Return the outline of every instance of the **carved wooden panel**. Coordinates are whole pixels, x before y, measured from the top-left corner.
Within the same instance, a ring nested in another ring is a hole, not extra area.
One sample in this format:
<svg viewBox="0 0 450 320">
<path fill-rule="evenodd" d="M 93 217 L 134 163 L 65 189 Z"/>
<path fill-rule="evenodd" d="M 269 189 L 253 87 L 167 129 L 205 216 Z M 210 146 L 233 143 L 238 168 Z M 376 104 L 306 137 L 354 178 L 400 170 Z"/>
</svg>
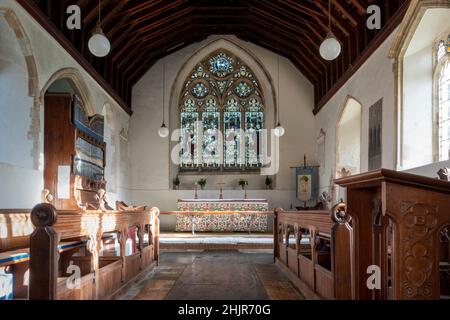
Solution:
<svg viewBox="0 0 450 320">
<path fill-rule="evenodd" d="M 434 254 L 436 242 L 435 244 L 434 234 L 437 226 L 437 208 L 428 204 L 418 203 L 412 204 L 409 202 L 402 202 L 401 211 L 406 233 L 403 239 L 404 250 L 403 260 L 405 271 L 402 276 L 403 299 L 428 299 L 432 298 L 432 274 L 433 268 L 436 268 L 436 258 Z"/>
</svg>

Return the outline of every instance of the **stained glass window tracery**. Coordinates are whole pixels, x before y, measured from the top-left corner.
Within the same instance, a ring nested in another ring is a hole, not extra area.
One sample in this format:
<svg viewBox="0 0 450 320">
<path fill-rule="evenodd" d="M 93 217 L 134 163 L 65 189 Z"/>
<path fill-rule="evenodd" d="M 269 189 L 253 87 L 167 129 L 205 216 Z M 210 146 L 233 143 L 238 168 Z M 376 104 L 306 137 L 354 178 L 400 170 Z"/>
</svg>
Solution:
<svg viewBox="0 0 450 320">
<path fill-rule="evenodd" d="M 181 139 L 180 164 L 182 168 L 195 168 L 199 167 L 232 169 L 255 168 L 261 167 L 263 163 L 263 147 L 262 131 L 264 127 L 264 98 L 258 81 L 250 68 L 237 57 L 226 50 L 219 49 L 208 56 L 195 66 L 185 82 L 180 98 L 180 117 Z"/>
</svg>

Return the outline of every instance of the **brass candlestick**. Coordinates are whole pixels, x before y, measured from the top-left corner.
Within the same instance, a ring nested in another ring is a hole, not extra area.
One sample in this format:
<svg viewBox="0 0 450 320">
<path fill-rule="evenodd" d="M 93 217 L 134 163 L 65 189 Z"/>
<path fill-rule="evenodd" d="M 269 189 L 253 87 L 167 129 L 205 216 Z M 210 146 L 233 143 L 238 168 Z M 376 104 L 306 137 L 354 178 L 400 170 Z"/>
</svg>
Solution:
<svg viewBox="0 0 450 320">
<path fill-rule="evenodd" d="M 216 184 L 220 186 L 220 190 L 219 199 L 223 199 L 223 188 L 222 186 L 226 184 L 222 182 L 220 183 L 218 183 Z"/>
<path fill-rule="evenodd" d="M 197 187 L 197 183 L 196 182 L 194 188 L 195 194 L 194 195 L 194 199 L 198 199 Z"/>
</svg>

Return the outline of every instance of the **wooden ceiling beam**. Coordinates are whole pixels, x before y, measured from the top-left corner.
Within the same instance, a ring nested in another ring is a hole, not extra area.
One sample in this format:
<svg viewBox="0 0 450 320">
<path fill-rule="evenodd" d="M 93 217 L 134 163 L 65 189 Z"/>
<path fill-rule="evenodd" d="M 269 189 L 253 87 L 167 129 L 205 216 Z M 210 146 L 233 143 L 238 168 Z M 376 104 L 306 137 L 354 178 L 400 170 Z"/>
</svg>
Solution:
<svg viewBox="0 0 450 320">
<path fill-rule="evenodd" d="M 253 7 L 251 9 L 251 13 L 253 13 L 253 15 L 258 15 L 261 17 L 265 18 L 266 23 L 273 26 L 274 22 L 282 26 L 281 30 L 285 32 L 287 31 L 285 30 L 290 30 L 294 32 L 300 32 L 303 30 L 302 29 L 295 25 L 285 20 L 275 16 L 271 15 L 270 16 L 271 20 L 267 20 L 267 13 L 264 11 L 260 9 Z M 320 39 L 320 33 L 315 34 L 318 36 L 318 41 L 322 41 Z"/>
<path fill-rule="evenodd" d="M 104 9 L 108 6 L 111 0 L 104 0 L 97 4 L 96 4 L 94 8 L 84 16 L 83 21 L 82 20 L 83 25 L 87 25 L 91 23 L 93 21 L 97 21 L 99 17 L 99 7 L 101 2 L 101 10 L 103 14 Z"/>
<path fill-rule="evenodd" d="M 303 41 L 299 41 L 299 39 L 294 35 L 288 32 L 281 34 L 279 38 L 287 38 L 291 39 L 290 43 L 297 44 L 296 49 L 297 52 L 302 52 L 304 51 L 309 53 L 308 60 L 314 61 L 314 65 L 318 65 L 323 68 L 327 68 L 324 62 L 318 55 L 319 51 L 314 51 L 307 45 Z M 255 23 L 249 28 L 251 28 L 256 24 L 260 25 L 263 29 L 263 30 L 272 34 L 271 37 L 274 41 L 275 45 L 274 46 L 275 49 L 277 46 L 277 35 L 272 33 L 275 32 L 273 28 L 267 28 L 267 25 L 263 24 L 261 20 L 253 16 L 251 20 Z M 318 46 L 317 49 L 318 50 Z"/>
<path fill-rule="evenodd" d="M 142 63 L 141 67 L 134 70 L 132 74 L 129 75 L 129 82 L 132 86 L 133 85 L 148 71 L 153 64 L 161 58 L 161 55 L 159 58 L 147 57 Z M 189 39 L 187 39 L 183 40 L 184 44 L 178 47 L 178 49 L 181 49 L 194 43 L 205 39 L 207 37 L 203 35 L 195 35 L 191 34 Z"/>
<path fill-rule="evenodd" d="M 360 15 L 365 15 L 366 13 L 366 9 L 363 5 L 362 6 L 358 0 L 347 0 L 347 2 L 353 4 L 356 8 Z"/>
<path fill-rule="evenodd" d="M 312 20 L 311 23 L 306 24 L 306 27 L 314 34 L 318 37 L 318 40 L 320 44 L 324 39 L 329 31 L 328 24 L 327 16 L 326 16 L 322 14 L 316 14 L 310 16 Z M 344 39 L 347 36 L 339 29 L 335 31 L 335 36 L 336 36 L 338 40 L 343 41 L 340 39 Z M 298 11 L 298 4 L 296 3 L 290 8 L 294 11 Z M 290 5 L 290 1 L 288 5 Z M 317 22 L 318 26 L 316 24 Z"/>
<path fill-rule="evenodd" d="M 341 23 L 340 19 L 335 17 L 335 16 L 332 11 L 331 14 L 331 23 L 338 27 L 341 31 L 346 37 L 349 37 L 350 33 L 346 27 Z M 328 16 L 328 8 L 327 8 L 323 5 L 322 4 L 320 0 L 307 0 L 310 2 L 315 4 L 318 8 L 322 10 L 322 12 Z"/>
<path fill-rule="evenodd" d="M 321 70 L 316 65 L 312 64 L 308 66 L 304 63 L 312 57 L 307 56 L 302 52 L 294 45 L 290 42 L 282 39 L 279 42 L 280 46 L 278 47 L 277 43 L 271 42 L 267 44 L 270 46 L 272 52 L 278 53 L 282 51 L 286 53 L 289 58 L 297 58 L 300 64 L 302 64 L 306 73 L 305 76 L 312 82 L 317 81 L 317 75 L 321 73 Z M 277 41 L 276 35 L 272 34 L 268 31 L 260 29 L 253 25 L 251 28 L 265 35 L 273 41 Z M 303 59 L 298 59 L 298 55 L 303 56 Z M 316 70 L 310 70 L 314 68 Z"/>
<path fill-rule="evenodd" d="M 332 0 L 332 4 L 336 7 L 337 11 L 338 11 L 348 20 L 349 20 L 352 27 L 357 27 L 359 23 L 356 18 L 354 18 L 348 7 L 343 3 L 338 0 Z"/>
<path fill-rule="evenodd" d="M 367 58 L 370 54 L 366 49 L 386 31 L 373 31 L 365 29 L 366 9 L 370 4 L 380 5 L 383 11 L 383 24 L 388 25 L 398 12 L 401 4 L 409 3 L 409 0 L 384 1 L 380 0 L 330 0 L 333 31 L 343 47 L 342 53 L 336 60 L 329 62 L 321 59 L 318 53 L 319 46 L 328 32 L 328 0 L 214 0 L 102 0 L 102 27 L 111 42 L 111 54 L 104 58 L 94 57 L 87 48 L 87 42 L 97 22 L 99 5 L 98 0 L 16 0 L 20 3 L 33 3 L 42 10 L 37 20 L 60 42 L 101 85 L 105 85 L 108 92 L 113 91 L 126 106 L 131 100 L 132 85 L 161 57 L 170 54 L 162 48 L 175 48 L 172 52 L 214 34 L 233 34 L 240 38 L 287 57 L 315 86 L 316 112 L 351 73 L 361 65 L 361 57 Z M 83 27 L 81 31 L 69 31 L 65 26 L 65 9 L 67 4 L 78 4 L 82 10 Z M 35 15 L 30 6 L 24 5 L 25 9 Z"/>
<path fill-rule="evenodd" d="M 174 1 L 170 1 L 168 5 L 166 1 L 157 1 L 156 3 L 163 3 L 167 4 L 155 10 L 150 10 L 150 12 L 142 15 L 138 18 L 131 19 L 129 22 L 124 25 L 125 27 L 129 24 L 135 25 L 135 26 L 152 19 L 158 16 L 171 9 L 173 9 L 182 4 L 187 2 L 187 0 L 172 0 Z M 130 16 L 131 17 L 138 12 L 140 12 L 143 10 L 135 10 L 131 11 Z M 148 3 L 149 4 L 143 7 L 147 9 L 150 7 L 154 6 L 155 3 Z"/>
</svg>

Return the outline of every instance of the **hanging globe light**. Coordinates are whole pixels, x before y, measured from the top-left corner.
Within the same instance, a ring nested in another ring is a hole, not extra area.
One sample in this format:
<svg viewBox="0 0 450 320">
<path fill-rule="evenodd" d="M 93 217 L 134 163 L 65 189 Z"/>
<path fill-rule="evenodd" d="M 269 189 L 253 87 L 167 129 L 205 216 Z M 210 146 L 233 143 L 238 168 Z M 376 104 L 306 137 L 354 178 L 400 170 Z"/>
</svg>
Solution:
<svg viewBox="0 0 450 320">
<path fill-rule="evenodd" d="M 158 133 L 161 138 L 167 138 L 169 135 L 169 130 L 165 124 L 163 123 L 161 127 L 159 128 Z"/>
<path fill-rule="evenodd" d="M 280 137 L 281 137 L 285 134 L 285 130 L 283 126 L 282 127 L 280 123 L 278 123 L 276 129 L 275 127 L 274 132 L 275 136 Z"/>
<path fill-rule="evenodd" d="M 96 26 L 93 32 L 91 37 L 88 42 L 88 46 L 89 50 L 94 56 L 99 57 L 104 57 L 110 53 L 111 47 L 110 40 L 106 37 L 101 28 L 101 9 L 102 7 L 101 0 L 99 0 L 98 9 L 99 7 L 98 21 Z"/>
<path fill-rule="evenodd" d="M 341 51 L 341 45 L 331 30 L 331 1 L 329 0 L 329 4 L 328 2 L 329 8 L 329 23 L 328 28 L 329 30 L 326 37 L 320 46 L 319 51 L 322 58 L 326 60 L 331 61 L 335 59 L 340 55 Z"/>
<path fill-rule="evenodd" d="M 320 50 L 320 54 L 323 59 L 330 61 L 335 59 L 340 55 L 341 51 L 341 46 L 339 42 L 331 31 L 330 30 L 325 39 L 322 43 L 319 50 Z"/>
<path fill-rule="evenodd" d="M 162 82 L 163 86 L 162 95 L 162 107 L 163 115 L 162 124 L 158 131 L 158 135 L 162 138 L 167 138 L 169 135 L 169 130 L 165 124 L 165 70 L 166 72 L 165 59 L 166 49 L 164 44 L 163 52 L 162 69 Z"/>
<path fill-rule="evenodd" d="M 104 57 L 109 54 L 111 47 L 110 41 L 109 40 L 105 35 L 100 27 L 101 26 L 97 26 L 94 31 L 90 39 L 89 40 L 88 45 L 90 52 L 94 55 L 98 57 Z"/>
</svg>

